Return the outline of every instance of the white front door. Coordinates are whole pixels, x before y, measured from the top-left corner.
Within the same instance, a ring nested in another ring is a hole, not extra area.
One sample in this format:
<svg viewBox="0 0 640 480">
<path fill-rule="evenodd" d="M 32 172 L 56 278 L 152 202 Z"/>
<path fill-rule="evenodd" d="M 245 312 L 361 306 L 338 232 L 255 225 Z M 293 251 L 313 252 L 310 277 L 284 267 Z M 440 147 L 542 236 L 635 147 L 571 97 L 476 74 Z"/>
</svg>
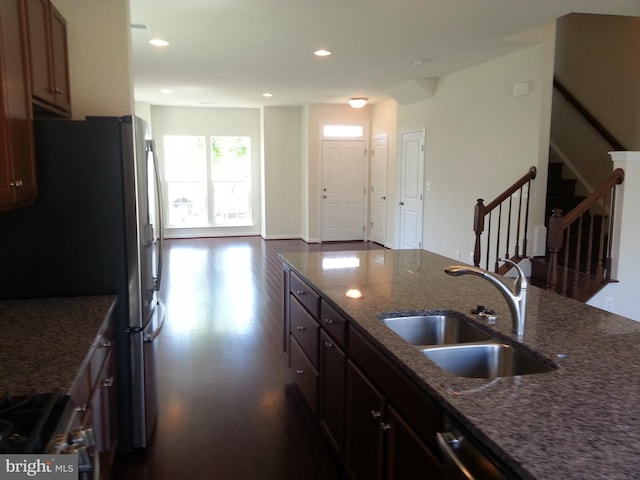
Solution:
<svg viewBox="0 0 640 480">
<path fill-rule="evenodd" d="M 387 186 L 388 135 L 382 135 L 374 138 L 372 151 L 371 172 L 371 197 L 370 201 L 371 223 L 371 241 L 384 245 L 386 241 L 386 208 Z"/>
<path fill-rule="evenodd" d="M 322 217 L 321 241 L 339 241 L 364 240 L 365 213 L 364 209 L 365 189 L 365 141 L 322 141 L 322 184 L 321 189 Z"/>
<path fill-rule="evenodd" d="M 424 175 L 424 131 L 401 133 L 401 189 L 400 212 L 400 249 L 413 249 L 422 248 L 423 195 Z"/>
</svg>

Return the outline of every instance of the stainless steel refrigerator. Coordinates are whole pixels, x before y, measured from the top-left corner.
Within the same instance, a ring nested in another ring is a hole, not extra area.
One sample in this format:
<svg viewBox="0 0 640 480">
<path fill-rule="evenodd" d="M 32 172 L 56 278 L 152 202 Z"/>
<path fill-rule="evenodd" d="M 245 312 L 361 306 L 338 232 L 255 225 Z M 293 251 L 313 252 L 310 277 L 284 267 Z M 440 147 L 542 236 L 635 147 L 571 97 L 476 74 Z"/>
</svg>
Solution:
<svg viewBox="0 0 640 480">
<path fill-rule="evenodd" d="M 39 196 L 34 205 L 0 214 L 0 272 L 0 299 L 118 294 L 118 301 L 114 314 L 118 362 L 119 452 L 125 453 L 148 445 L 157 419 L 155 356 L 158 335 L 164 319 L 164 307 L 158 295 L 162 276 L 162 199 L 157 158 L 144 120 L 133 116 L 120 117 L 90 117 L 83 121 L 52 119 L 34 121 L 34 128 Z"/>
</svg>

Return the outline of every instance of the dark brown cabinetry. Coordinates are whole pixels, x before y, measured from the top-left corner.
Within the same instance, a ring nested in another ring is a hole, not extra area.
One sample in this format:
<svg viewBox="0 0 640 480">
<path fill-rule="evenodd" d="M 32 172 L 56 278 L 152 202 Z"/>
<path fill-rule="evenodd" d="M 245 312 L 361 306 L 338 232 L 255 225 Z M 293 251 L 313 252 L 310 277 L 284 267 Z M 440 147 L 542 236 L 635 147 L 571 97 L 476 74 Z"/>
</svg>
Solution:
<svg viewBox="0 0 640 480">
<path fill-rule="evenodd" d="M 92 428 L 96 440 L 95 453 L 99 458 L 101 478 L 109 478 L 109 474 L 116 450 L 118 437 L 116 397 L 116 369 L 115 346 L 113 339 L 113 329 L 110 322 L 107 327 L 99 337 L 93 349 L 89 354 L 89 360 L 86 367 L 79 373 L 77 383 L 72 395 L 75 403 L 81 415 L 80 422 L 84 427 Z"/>
<path fill-rule="evenodd" d="M 283 271 L 285 288 L 284 349 L 288 356 L 295 383 L 309 409 L 317 419 L 331 446 L 352 479 L 374 480 L 378 479 L 401 480 L 419 478 L 440 478 L 441 468 L 435 434 L 442 430 L 443 418 L 441 409 L 425 393 L 409 380 L 375 347 L 358 331 L 350 326 L 346 318 L 299 276 L 285 267 Z"/>
<path fill-rule="evenodd" d="M 344 452 L 344 438 L 345 410 L 344 406 L 345 392 L 346 360 L 346 355 L 338 341 L 329 336 L 326 332 L 322 330 L 320 340 L 320 347 L 319 408 L 318 417 L 325 432 L 335 451 L 342 457 Z"/>
<path fill-rule="evenodd" d="M 351 479 L 407 480 L 416 478 L 435 479 L 441 478 L 441 464 L 436 446 L 436 436 L 442 425 L 442 410 L 404 378 L 359 332 L 349 329 L 350 358 L 347 369 L 347 424 L 346 467 Z M 366 375 L 357 367 L 356 363 L 366 370 Z"/>
<path fill-rule="evenodd" d="M 0 181 L 0 211 L 30 203 L 37 195 L 31 119 L 31 102 L 28 77 L 28 53 L 26 49 L 26 20 L 21 0 L 1 0 L 0 5 Z"/>
<path fill-rule="evenodd" d="M 62 116 L 69 116 L 70 108 L 70 91 L 69 84 L 66 21 L 49 0 L 24 0 L 26 8 L 27 18 L 29 49 L 29 61 L 31 76 L 31 89 L 34 105 Z"/>
</svg>

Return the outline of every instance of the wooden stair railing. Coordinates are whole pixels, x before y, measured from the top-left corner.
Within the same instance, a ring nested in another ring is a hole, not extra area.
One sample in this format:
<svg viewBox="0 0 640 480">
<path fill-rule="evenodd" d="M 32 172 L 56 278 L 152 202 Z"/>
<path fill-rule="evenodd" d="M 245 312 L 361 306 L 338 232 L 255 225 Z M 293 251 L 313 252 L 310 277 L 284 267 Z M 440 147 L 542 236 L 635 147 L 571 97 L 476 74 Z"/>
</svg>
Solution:
<svg viewBox="0 0 640 480">
<path fill-rule="evenodd" d="M 529 189 L 531 180 L 535 179 L 537 174 L 536 166 L 532 166 L 527 173 L 486 206 L 483 199 L 478 199 L 474 209 L 474 221 L 475 243 L 473 255 L 473 264 L 479 268 L 482 260 L 482 237 L 485 227 L 485 218 L 488 227 L 486 240 L 485 270 L 489 270 L 492 239 L 495 239 L 494 272 L 500 272 L 498 259 L 502 257 L 513 259 L 518 259 L 526 256 L 527 248 L 527 235 L 529 215 Z M 497 230 L 492 236 L 492 214 L 497 209 Z M 507 205 L 506 219 L 507 223 L 506 229 L 502 231 L 503 205 Z M 515 244 L 514 251 L 510 252 L 511 234 L 515 235 Z M 504 254 L 500 256 L 501 238 L 506 242 Z M 512 221 L 514 214 L 517 214 L 515 229 L 513 228 Z M 523 205 L 524 189 L 526 185 L 527 191 L 525 205 Z M 522 235 L 522 252 L 520 252 L 520 239 Z M 513 207 L 515 197 L 517 204 L 517 209 Z"/>
<path fill-rule="evenodd" d="M 563 295 L 585 301 L 605 284 L 611 281 L 611 272 L 612 248 L 616 187 L 624 181 L 624 170 L 617 168 L 606 181 L 566 215 L 562 216 L 562 209 L 554 209 L 548 223 L 547 247 L 548 251 L 547 289 Z M 596 215 L 589 211 L 602 201 L 607 207 L 601 215 Z M 596 226 L 597 217 L 601 218 L 600 225 Z M 572 235 L 577 235 L 576 239 L 572 240 Z M 582 238 L 586 231 L 587 238 Z"/>
</svg>

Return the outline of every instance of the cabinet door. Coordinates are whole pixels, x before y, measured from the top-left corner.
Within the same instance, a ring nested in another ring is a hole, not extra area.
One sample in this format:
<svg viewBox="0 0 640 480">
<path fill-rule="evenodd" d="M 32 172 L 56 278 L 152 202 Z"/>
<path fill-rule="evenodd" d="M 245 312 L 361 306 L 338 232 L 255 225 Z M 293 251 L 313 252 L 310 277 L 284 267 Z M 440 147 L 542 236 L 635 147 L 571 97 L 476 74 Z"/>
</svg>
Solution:
<svg viewBox="0 0 640 480">
<path fill-rule="evenodd" d="M 101 478 L 109 478 L 108 473 L 112 465 L 117 446 L 118 430 L 116 386 L 116 364 L 113 345 L 112 345 L 106 360 L 96 389 L 95 400 L 99 405 L 94 409 L 99 418 L 95 418 L 96 438 L 98 445 L 100 458 Z"/>
<path fill-rule="evenodd" d="M 322 330 L 320 342 L 320 370 L 319 393 L 319 419 L 335 450 L 342 456 L 344 448 L 345 388 L 346 360 L 346 355 L 329 336 Z"/>
<path fill-rule="evenodd" d="M 387 480 L 440 479 L 442 475 L 441 465 L 439 461 L 430 450 L 392 407 L 388 407 L 385 417 L 386 446 L 385 455 L 385 471 Z"/>
<path fill-rule="evenodd" d="M 55 104 L 60 108 L 66 112 L 70 111 L 70 93 L 68 73 L 68 58 L 66 21 L 53 5 L 51 5 L 51 17 L 50 21 L 51 31 L 51 61 L 52 65 L 51 72 L 52 77 L 51 80 L 53 89 L 55 93 Z"/>
<path fill-rule="evenodd" d="M 50 26 L 49 0 L 26 0 L 25 3 L 27 10 L 30 59 L 31 80 L 32 92 L 33 96 L 49 103 L 55 103 L 55 93 L 51 83 L 52 74 L 50 58 L 51 56 L 49 48 Z"/>
<path fill-rule="evenodd" d="M 0 207 L 33 199 L 36 195 L 36 184 L 32 137 L 30 93 L 28 89 L 26 38 L 24 34 L 26 27 L 19 0 L 3 0 L 0 4 L 0 98 L 0 191 Z"/>
<path fill-rule="evenodd" d="M 347 360 L 347 416 L 346 421 L 347 429 L 346 466 L 350 478 L 360 480 L 374 480 L 382 478 L 383 443 L 382 415 L 385 407 L 385 400 L 378 391 L 351 362 Z"/>
<path fill-rule="evenodd" d="M 303 350 L 292 335 L 290 340 L 291 352 L 291 357 L 290 361 L 291 369 L 294 374 L 294 380 L 306 401 L 313 415 L 317 415 L 318 373 L 314 366 L 305 354 Z"/>
</svg>

